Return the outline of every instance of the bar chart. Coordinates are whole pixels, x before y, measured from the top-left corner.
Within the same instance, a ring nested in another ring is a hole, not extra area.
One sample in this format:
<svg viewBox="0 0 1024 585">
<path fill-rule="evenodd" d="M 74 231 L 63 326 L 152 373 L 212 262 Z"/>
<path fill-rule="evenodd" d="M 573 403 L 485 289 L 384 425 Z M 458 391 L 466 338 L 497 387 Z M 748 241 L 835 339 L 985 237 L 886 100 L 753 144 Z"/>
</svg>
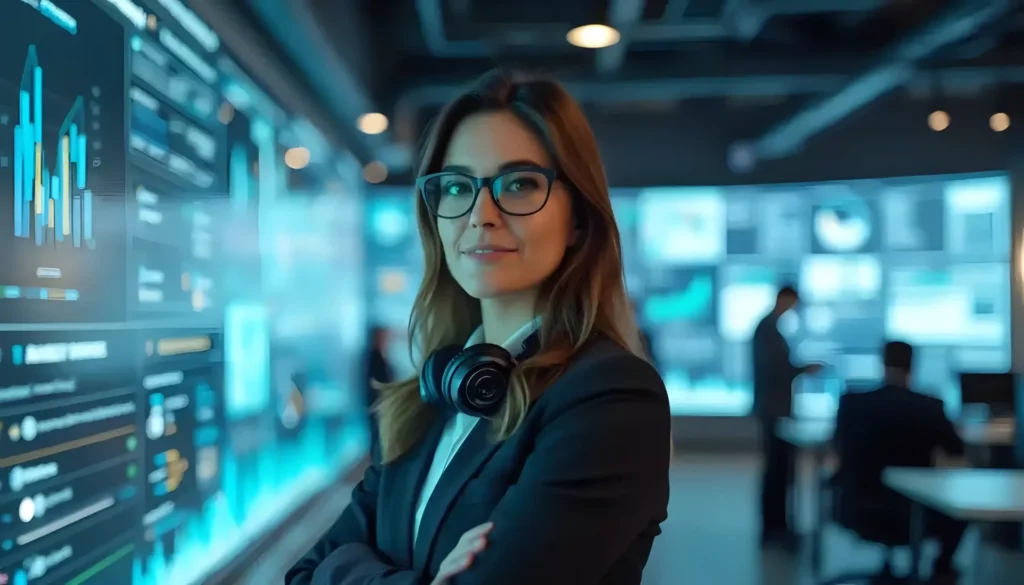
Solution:
<svg viewBox="0 0 1024 585">
<path fill-rule="evenodd" d="M 34 240 L 36 246 L 70 241 L 75 248 L 96 246 L 93 237 L 93 195 L 88 186 L 87 136 L 85 132 L 85 114 L 82 97 L 77 97 L 61 123 L 51 165 L 47 159 L 47 150 L 44 144 L 44 113 L 43 108 L 44 70 L 39 62 L 35 45 L 29 45 L 19 94 L 17 123 L 14 127 L 14 182 L 13 213 L 15 237 Z"/>
<path fill-rule="evenodd" d="M 119 321 L 125 318 L 126 283 L 123 267 L 127 244 L 125 218 L 126 161 L 125 70 L 109 64 L 123 61 L 124 43 L 119 25 L 90 3 L 83 3 L 75 15 L 76 27 L 14 27 L 7 12 L 0 21 L 0 88 L 0 244 L 13 260 L 0 264 L 0 322 L 32 323 L 47 322 Z M 85 61 L 68 58 L 82 53 L 95 56 Z"/>
</svg>

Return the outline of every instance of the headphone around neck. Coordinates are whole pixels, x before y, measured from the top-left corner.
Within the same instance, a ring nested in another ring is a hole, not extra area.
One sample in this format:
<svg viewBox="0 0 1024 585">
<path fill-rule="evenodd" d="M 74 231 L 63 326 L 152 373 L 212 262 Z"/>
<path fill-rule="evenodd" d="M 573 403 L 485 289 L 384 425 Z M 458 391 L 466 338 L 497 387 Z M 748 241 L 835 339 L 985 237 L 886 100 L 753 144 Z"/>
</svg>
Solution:
<svg viewBox="0 0 1024 585">
<path fill-rule="evenodd" d="M 522 342 L 522 351 L 516 357 L 500 345 L 485 343 L 462 347 L 453 345 L 444 347 L 432 353 L 424 363 L 420 376 L 420 395 L 423 402 L 475 417 L 489 418 L 498 412 L 507 394 L 511 373 L 517 364 L 537 353 L 540 343 L 539 332 L 534 332 Z"/>
</svg>

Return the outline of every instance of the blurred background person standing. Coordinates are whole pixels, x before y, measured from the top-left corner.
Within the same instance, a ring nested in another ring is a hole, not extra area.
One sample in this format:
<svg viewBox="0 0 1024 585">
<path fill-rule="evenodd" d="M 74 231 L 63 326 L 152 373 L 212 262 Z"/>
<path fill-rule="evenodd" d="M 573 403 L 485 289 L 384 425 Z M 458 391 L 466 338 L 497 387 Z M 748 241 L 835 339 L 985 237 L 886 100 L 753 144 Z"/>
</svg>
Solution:
<svg viewBox="0 0 1024 585">
<path fill-rule="evenodd" d="M 392 382 L 394 378 L 393 370 L 386 356 L 388 345 L 390 341 L 391 333 L 387 328 L 380 326 L 375 326 L 370 329 L 368 337 L 368 349 L 365 364 L 366 370 L 364 395 L 368 411 L 372 437 L 376 437 L 376 418 L 372 409 L 377 397 L 376 384 L 384 384 Z"/>
<path fill-rule="evenodd" d="M 788 487 L 791 483 L 794 461 L 793 448 L 777 436 L 774 430 L 778 419 L 792 415 L 792 385 L 796 377 L 804 373 L 815 373 L 822 367 L 818 364 L 796 366 L 792 362 L 788 343 L 778 328 L 780 318 L 798 304 L 799 298 L 797 291 L 788 285 L 779 290 L 774 307 L 757 325 L 752 341 L 754 404 L 753 410 L 761 425 L 761 450 L 763 458 L 763 467 L 761 491 L 761 544 L 792 544 L 794 527 L 788 525 L 787 502 Z"/>
</svg>

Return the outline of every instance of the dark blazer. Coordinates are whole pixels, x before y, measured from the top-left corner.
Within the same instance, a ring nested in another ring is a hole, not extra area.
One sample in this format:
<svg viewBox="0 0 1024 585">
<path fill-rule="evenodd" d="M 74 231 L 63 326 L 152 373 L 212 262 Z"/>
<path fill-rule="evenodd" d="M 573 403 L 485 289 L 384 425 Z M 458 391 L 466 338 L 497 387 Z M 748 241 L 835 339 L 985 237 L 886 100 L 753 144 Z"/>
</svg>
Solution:
<svg viewBox="0 0 1024 585">
<path fill-rule="evenodd" d="M 908 388 L 895 386 L 884 386 L 874 391 L 846 394 L 841 397 L 837 414 L 835 441 L 840 460 L 840 466 L 837 479 L 844 493 L 866 501 L 876 500 L 880 503 L 899 501 L 882 485 L 881 476 L 884 469 L 891 466 L 914 467 L 931 467 L 935 451 L 940 449 L 952 455 L 964 453 L 964 445 L 951 421 L 947 418 L 941 400 L 914 392 Z"/>
<path fill-rule="evenodd" d="M 398 460 L 383 466 L 375 449 L 373 463 L 354 490 L 349 507 L 321 541 L 286 574 L 286 585 L 426 585 L 465 531 L 490 520 L 495 524 L 486 550 L 477 556 L 469 569 L 451 580 L 452 585 L 638 585 L 655 537 L 667 516 L 670 431 L 670 410 L 663 382 L 650 365 L 608 340 L 591 341 L 563 373 L 533 404 L 521 426 L 505 442 L 491 442 L 487 420 L 477 424 L 444 472 L 429 501 L 414 548 L 412 531 L 416 502 L 446 420 L 440 415 L 424 438 Z"/>
<path fill-rule="evenodd" d="M 649 330 L 641 329 L 639 332 L 642 348 L 645 353 L 648 360 L 654 368 L 660 372 L 660 369 L 658 361 L 652 349 L 651 342 L 652 337 L 651 336 Z"/>
<path fill-rule="evenodd" d="M 754 415 L 764 420 L 770 421 L 782 417 L 791 416 L 792 404 L 792 383 L 806 369 L 795 365 L 791 362 L 788 342 L 778 329 L 778 316 L 771 313 L 759 321 L 752 338 L 753 410 Z"/>
</svg>

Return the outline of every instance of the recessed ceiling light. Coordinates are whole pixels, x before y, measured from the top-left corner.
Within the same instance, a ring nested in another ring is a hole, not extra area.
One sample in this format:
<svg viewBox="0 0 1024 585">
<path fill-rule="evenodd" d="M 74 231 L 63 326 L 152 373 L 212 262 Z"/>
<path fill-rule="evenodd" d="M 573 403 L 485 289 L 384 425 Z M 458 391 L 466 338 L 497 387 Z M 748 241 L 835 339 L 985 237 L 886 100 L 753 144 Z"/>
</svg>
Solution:
<svg viewBox="0 0 1024 585">
<path fill-rule="evenodd" d="M 996 132 L 1001 132 L 1007 130 L 1010 125 L 1010 119 L 1008 115 L 1000 112 L 1001 113 L 996 113 L 991 116 L 989 122 L 991 129 Z"/>
<path fill-rule="evenodd" d="M 284 155 L 285 164 L 290 168 L 296 170 L 300 170 L 306 167 L 310 163 L 311 157 L 310 151 L 304 147 L 295 147 L 287 150 Z"/>
<path fill-rule="evenodd" d="M 934 131 L 938 132 L 946 130 L 950 124 L 950 118 L 949 114 L 941 110 L 936 110 L 929 115 L 928 122 L 929 127 Z"/>
<path fill-rule="evenodd" d="M 598 24 L 590 24 L 574 28 L 568 32 L 566 38 L 569 43 L 575 46 L 583 48 L 596 49 L 608 47 L 614 45 L 620 41 L 621 37 L 620 32 L 609 26 Z"/>
<path fill-rule="evenodd" d="M 384 114 L 375 112 L 362 114 L 358 119 L 357 124 L 359 130 L 367 134 L 373 135 L 380 134 L 387 130 L 388 126 L 388 119 Z"/>
<path fill-rule="evenodd" d="M 379 161 L 373 161 L 364 166 L 363 173 L 364 179 L 369 183 L 377 184 L 386 180 L 388 175 L 388 167 Z"/>
</svg>

